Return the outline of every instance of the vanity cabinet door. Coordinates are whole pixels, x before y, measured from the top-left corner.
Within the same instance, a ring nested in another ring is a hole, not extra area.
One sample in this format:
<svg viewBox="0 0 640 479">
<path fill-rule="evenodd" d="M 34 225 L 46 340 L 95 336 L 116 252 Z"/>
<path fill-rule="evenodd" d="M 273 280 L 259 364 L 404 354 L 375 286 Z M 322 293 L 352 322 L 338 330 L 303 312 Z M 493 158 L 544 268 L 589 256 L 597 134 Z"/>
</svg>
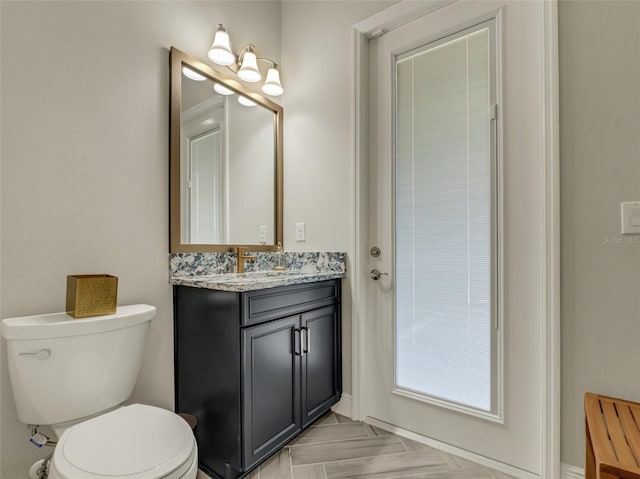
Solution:
<svg viewBox="0 0 640 479">
<path fill-rule="evenodd" d="M 243 465 L 246 470 L 285 444 L 301 430 L 300 340 L 299 325 L 299 316 L 293 316 L 242 329 L 242 338 L 243 378 L 242 382 L 243 410 Z"/>
<path fill-rule="evenodd" d="M 307 426 L 325 412 L 340 399 L 341 391 L 341 337 L 340 324 L 337 304 L 301 314 L 302 334 L 302 354 L 301 358 L 302 372 L 302 403 L 303 427 Z"/>
</svg>

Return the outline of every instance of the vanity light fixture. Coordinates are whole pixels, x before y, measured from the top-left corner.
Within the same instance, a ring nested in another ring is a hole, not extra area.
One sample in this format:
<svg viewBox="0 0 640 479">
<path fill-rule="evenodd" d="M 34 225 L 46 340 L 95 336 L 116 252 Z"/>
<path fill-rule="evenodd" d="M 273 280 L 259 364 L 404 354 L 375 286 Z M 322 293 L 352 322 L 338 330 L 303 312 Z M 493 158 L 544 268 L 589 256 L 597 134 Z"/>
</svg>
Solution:
<svg viewBox="0 0 640 479">
<path fill-rule="evenodd" d="M 263 92 L 271 96 L 279 96 L 283 94 L 283 88 L 281 84 L 280 79 L 279 71 L 276 67 L 271 67 L 268 71 L 265 81 L 262 87 Z"/>
<path fill-rule="evenodd" d="M 232 50 L 229 36 L 222 24 L 219 24 L 219 26 L 208 54 L 209 59 L 214 63 L 225 66 L 238 75 L 239 78 L 247 82 L 257 82 L 262 79 L 262 75 L 258 67 L 258 62 L 262 61 L 270 64 L 265 82 L 262 86 L 262 91 L 266 94 L 272 96 L 278 96 L 283 94 L 283 88 L 281 84 L 279 72 L 277 64 L 269 59 L 257 57 L 255 53 L 255 46 L 251 44 L 244 47 L 238 56 Z"/>
<path fill-rule="evenodd" d="M 215 35 L 213 43 L 208 53 L 208 56 L 211 61 L 219 65 L 228 66 L 236 63 L 236 54 L 231 50 L 230 40 L 228 35 L 221 23 Z"/>
<path fill-rule="evenodd" d="M 253 45 L 248 45 L 241 56 L 243 57 L 240 68 L 237 72 L 238 77 L 247 82 L 256 82 L 260 81 L 262 77 L 257 64 L 257 58 L 255 54 Z"/>
</svg>

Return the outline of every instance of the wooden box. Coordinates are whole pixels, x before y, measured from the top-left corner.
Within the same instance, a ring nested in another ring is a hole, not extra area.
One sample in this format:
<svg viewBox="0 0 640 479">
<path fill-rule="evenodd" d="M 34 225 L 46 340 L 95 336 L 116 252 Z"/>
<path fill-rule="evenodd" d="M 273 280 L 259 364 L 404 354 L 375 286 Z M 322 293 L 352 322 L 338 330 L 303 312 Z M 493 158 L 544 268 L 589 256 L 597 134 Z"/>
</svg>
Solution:
<svg viewBox="0 0 640 479">
<path fill-rule="evenodd" d="M 66 308 L 66 313 L 75 318 L 82 318 L 102 315 L 115 314 L 117 303 L 117 291 L 118 277 L 105 274 L 92 274 L 90 275 L 71 275 L 67 276 Z"/>
</svg>

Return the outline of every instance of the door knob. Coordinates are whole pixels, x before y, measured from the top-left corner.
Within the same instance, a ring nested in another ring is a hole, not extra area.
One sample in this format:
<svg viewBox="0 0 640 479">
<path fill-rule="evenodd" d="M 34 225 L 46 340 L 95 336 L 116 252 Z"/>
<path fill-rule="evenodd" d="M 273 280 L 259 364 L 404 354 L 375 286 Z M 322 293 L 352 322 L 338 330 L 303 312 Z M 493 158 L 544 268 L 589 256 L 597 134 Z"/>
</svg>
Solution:
<svg viewBox="0 0 640 479">
<path fill-rule="evenodd" d="M 370 272 L 370 278 L 377 281 L 378 280 L 384 275 L 388 276 L 388 273 L 382 272 L 381 272 L 377 269 L 372 269 Z"/>
</svg>

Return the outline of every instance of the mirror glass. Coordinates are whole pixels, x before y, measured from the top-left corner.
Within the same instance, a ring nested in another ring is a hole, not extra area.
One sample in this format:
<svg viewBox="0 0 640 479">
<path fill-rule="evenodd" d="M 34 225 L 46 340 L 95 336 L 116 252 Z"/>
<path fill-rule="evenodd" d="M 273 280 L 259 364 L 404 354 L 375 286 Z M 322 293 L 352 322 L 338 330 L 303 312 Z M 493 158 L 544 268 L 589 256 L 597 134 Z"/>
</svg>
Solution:
<svg viewBox="0 0 640 479">
<path fill-rule="evenodd" d="M 275 245 L 282 241 L 281 222 L 282 215 L 281 192 L 282 164 L 280 151 L 282 111 L 281 107 L 254 92 L 248 91 L 236 81 L 224 77 L 206 65 L 172 48 L 171 159 L 171 252 L 229 251 L 238 246 L 247 246 L 256 251 L 275 249 Z"/>
</svg>

